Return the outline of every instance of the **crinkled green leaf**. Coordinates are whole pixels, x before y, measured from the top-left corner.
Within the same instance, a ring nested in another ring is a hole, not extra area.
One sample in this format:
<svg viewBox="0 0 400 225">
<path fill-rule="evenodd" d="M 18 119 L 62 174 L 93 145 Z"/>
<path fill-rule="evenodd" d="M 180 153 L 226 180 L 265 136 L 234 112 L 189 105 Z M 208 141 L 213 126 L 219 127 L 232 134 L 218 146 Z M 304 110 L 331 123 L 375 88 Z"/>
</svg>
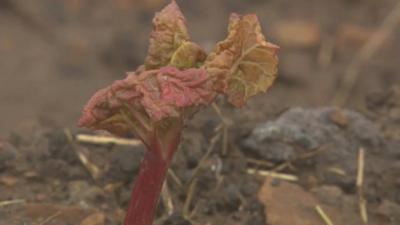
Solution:
<svg viewBox="0 0 400 225">
<path fill-rule="evenodd" d="M 205 53 L 201 48 L 201 47 L 196 44 L 192 42 L 186 41 L 188 42 L 183 42 L 179 48 L 175 51 L 171 58 L 169 65 L 182 69 L 195 68 L 199 66 L 199 63 L 201 63 L 205 61 L 207 55 Z"/>
<path fill-rule="evenodd" d="M 252 14 L 242 16 L 235 14 L 231 14 L 228 30 L 228 37 L 223 41 L 217 44 L 216 48 L 208 57 L 204 66 L 208 72 L 215 80 L 215 86 L 217 90 L 227 95 L 229 102 L 236 106 L 243 106 L 249 97 L 253 96 L 260 92 L 265 92 L 271 86 L 277 75 L 277 66 L 278 62 L 277 53 L 279 47 L 265 41 L 257 16 Z"/>
</svg>

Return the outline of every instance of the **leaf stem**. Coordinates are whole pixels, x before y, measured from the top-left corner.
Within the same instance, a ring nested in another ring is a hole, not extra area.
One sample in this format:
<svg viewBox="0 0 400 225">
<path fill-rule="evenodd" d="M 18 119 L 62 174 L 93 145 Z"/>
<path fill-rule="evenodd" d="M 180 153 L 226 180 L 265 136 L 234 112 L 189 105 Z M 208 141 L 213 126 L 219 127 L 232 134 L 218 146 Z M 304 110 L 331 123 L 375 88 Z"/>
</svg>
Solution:
<svg viewBox="0 0 400 225">
<path fill-rule="evenodd" d="M 144 158 L 141 164 L 140 172 L 135 182 L 134 188 L 133 188 L 130 201 L 129 206 L 125 220 L 124 225 L 151 225 L 154 217 L 159 197 L 166 174 L 168 167 L 169 162 L 166 161 L 155 154 L 154 152 L 147 150 L 145 153 Z"/>
</svg>

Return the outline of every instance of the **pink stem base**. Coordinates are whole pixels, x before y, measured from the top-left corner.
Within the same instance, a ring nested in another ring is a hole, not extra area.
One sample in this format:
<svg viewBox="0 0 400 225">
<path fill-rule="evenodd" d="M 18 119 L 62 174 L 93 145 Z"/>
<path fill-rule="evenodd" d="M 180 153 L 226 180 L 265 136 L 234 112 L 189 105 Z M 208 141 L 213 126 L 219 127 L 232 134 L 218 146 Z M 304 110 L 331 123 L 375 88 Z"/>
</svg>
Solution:
<svg viewBox="0 0 400 225">
<path fill-rule="evenodd" d="M 136 179 L 135 184 L 133 189 L 129 206 L 125 220 L 124 225 L 150 225 L 152 224 L 159 197 L 168 168 L 169 164 L 169 160 L 164 160 L 151 151 L 145 151 L 144 158 L 141 165 L 140 173 Z"/>
</svg>

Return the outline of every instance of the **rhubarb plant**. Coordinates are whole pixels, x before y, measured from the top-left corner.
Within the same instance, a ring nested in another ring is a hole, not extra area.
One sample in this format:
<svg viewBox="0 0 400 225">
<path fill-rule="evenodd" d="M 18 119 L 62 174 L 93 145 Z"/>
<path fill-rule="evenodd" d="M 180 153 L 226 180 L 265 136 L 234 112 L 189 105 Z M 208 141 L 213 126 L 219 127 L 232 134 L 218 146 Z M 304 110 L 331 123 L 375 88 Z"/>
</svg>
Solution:
<svg viewBox="0 0 400 225">
<path fill-rule="evenodd" d="M 160 192 L 169 166 L 179 144 L 182 131 L 188 120 L 201 109 L 211 104 L 218 95 L 224 95 L 231 104 L 237 107 L 243 106 L 249 98 L 268 89 L 276 78 L 278 61 L 277 54 L 279 48 L 265 40 L 257 16 L 253 14 L 245 15 L 232 14 L 229 19 L 228 34 L 226 39 L 218 43 L 213 51 L 208 54 L 198 45 L 191 41 L 186 26 L 185 19 L 176 2 L 173 1 L 154 17 L 149 49 L 143 65 L 133 72 L 128 72 L 125 79 L 116 81 L 109 86 L 96 92 L 84 108 L 78 126 L 96 130 L 105 130 L 117 136 L 126 137 L 134 135 L 141 139 L 146 148 L 139 173 L 136 178 L 125 220 L 125 225 L 148 225 L 152 224 Z"/>
</svg>

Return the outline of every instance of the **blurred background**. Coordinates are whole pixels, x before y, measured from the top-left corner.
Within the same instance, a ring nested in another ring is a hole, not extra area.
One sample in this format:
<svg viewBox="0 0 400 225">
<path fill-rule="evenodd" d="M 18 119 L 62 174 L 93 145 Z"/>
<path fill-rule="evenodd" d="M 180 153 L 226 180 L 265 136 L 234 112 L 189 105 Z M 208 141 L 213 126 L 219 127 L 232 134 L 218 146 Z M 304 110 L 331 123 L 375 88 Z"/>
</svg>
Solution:
<svg viewBox="0 0 400 225">
<path fill-rule="evenodd" d="M 141 64 L 146 53 L 153 14 L 168 2 L 164 0 L 116 0 L 112 1 L 74 0 L 0 0 L 0 113 L 1 117 L 0 134 L 4 135 L 19 122 L 39 118 L 53 120 L 64 126 L 74 126 L 80 114 L 81 108 L 94 91 L 108 84 L 113 80 L 123 78 L 126 71 L 132 71 Z M 268 40 L 281 46 L 280 56 L 279 79 L 268 95 L 259 96 L 266 108 L 276 107 L 281 108 L 292 106 L 330 105 L 340 89 L 340 85 L 352 61 L 360 58 L 359 51 L 366 42 L 381 29 L 381 25 L 396 4 L 397 0 L 293 0 L 222 0 L 178 1 L 187 18 L 188 27 L 192 38 L 206 49 L 211 50 L 217 41 L 222 40 L 225 36 L 229 12 L 248 13 L 257 13 Z M 360 66 L 346 106 L 363 110 L 366 104 L 365 99 L 370 92 L 388 89 L 400 81 L 400 66 L 398 59 L 400 50 L 399 37 L 399 29 L 394 29 L 388 39 L 379 45 L 377 51 Z"/>
<path fill-rule="evenodd" d="M 218 109 L 207 109 L 196 115 L 185 130 L 180 151 L 176 154 L 167 183 L 171 194 L 164 194 L 157 215 L 156 225 L 211 225 L 215 224 L 244 225 L 313 225 L 328 224 L 314 208 L 319 204 L 335 224 L 357 225 L 370 224 L 399 225 L 400 218 L 400 2 L 396 0 L 176 0 L 185 16 L 192 39 L 208 51 L 226 37 L 228 19 L 231 12 L 257 14 L 268 41 L 281 46 L 278 79 L 268 92 L 251 99 L 243 109 L 235 109 L 223 100 L 218 98 Z M 51 225 L 109 225 L 122 224 L 134 175 L 138 173 L 143 147 L 139 142 L 126 146 L 103 144 L 84 144 L 77 140 L 78 135 L 90 131 L 77 129 L 76 124 L 83 106 L 95 91 L 108 85 L 114 80 L 124 78 L 127 71 L 133 71 L 142 64 L 146 54 L 153 15 L 170 1 L 162 0 L 0 0 L 0 225 L 42 224 Z M 275 179 L 269 180 L 254 171 L 273 172 Z M 173 202 L 171 210 L 168 199 Z"/>
</svg>

